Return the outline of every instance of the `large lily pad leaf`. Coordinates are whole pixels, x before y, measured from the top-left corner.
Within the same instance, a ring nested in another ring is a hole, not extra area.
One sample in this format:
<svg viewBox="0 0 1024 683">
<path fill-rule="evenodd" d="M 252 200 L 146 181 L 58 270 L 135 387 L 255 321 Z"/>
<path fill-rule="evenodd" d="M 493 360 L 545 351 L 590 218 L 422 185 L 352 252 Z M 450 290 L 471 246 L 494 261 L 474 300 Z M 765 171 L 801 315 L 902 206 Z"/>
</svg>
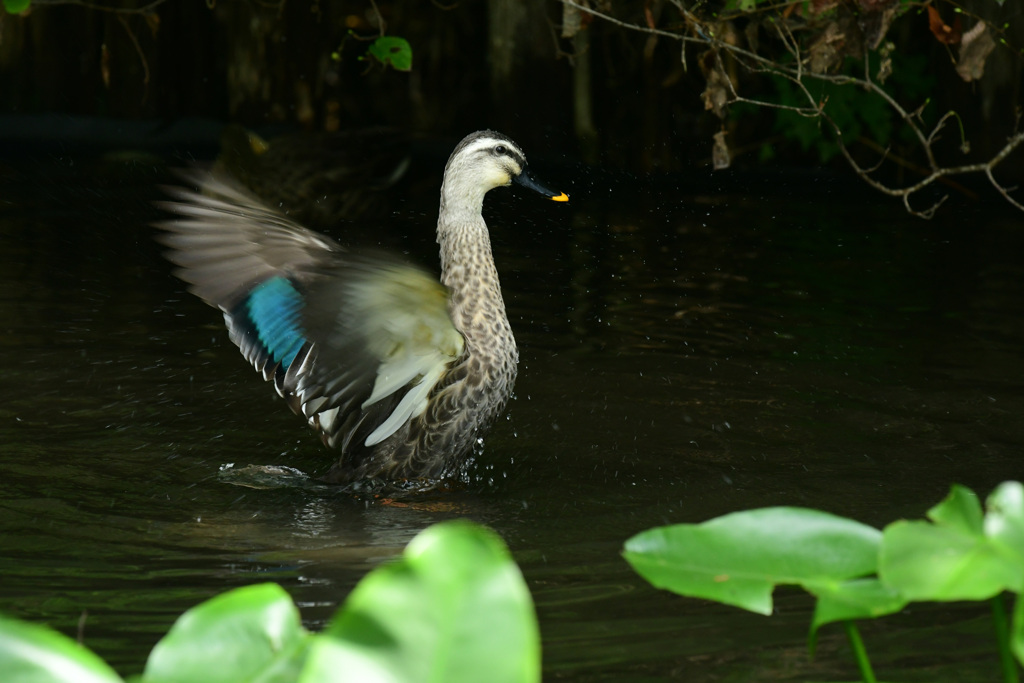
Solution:
<svg viewBox="0 0 1024 683">
<path fill-rule="evenodd" d="M 121 683 L 122 679 L 102 659 L 85 647 L 48 627 L 0 616 L 0 669 L 2 680 L 23 683 Z"/>
<path fill-rule="evenodd" d="M 153 649 L 148 659 L 142 680 L 146 683 L 283 683 L 296 680 L 303 661 L 308 634 L 301 625 L 298 609 L 285 590 L 276 584 L 266 583 L 239 588 L 217 596 L 185 612 Z"/>
<path fill-rule="evenodd" d="M 985 600 L 1007 589 L 1020 593 L 1024 585 L 1024 524 L 1024 491 L 1017 482 L 1007 482 L 996 489 L 987 501 L 988 511 L 983 520 L 970 492 L 962 487 L 954 486 L 947 498 L 928 513 L 934 523 L 922 521 L 899 521 L 887 526 L 883 533 L 879 567 L 879 578 L 910 600 L 925 601 Z"/>
<path fill-rule="evenodd" d="M 946 498 L 927 512 L 928 518 L 938 525 L 958 530 L 970 535 L 981 535 L 983 531 L 983 512 L 980 501 L 975 493 L 969 489 L 960 485 L 953 485 Z"/>
<path fill-rule="evenodd" d="M 312 649 L 300 683 L 341 680 L 350 681 L 469 683 L 485 679 L 490 683 L 531 683 L 540 680 L 540 650 L 539 631 L 531 598 L 521 574 L 502 540 L 492 531 L 462 520 L 432 526 L 413 539 L 400 560 L 374 570 L 357 585 L 331 624 Z"/>
<path fill-rule="evenodd" d="M 705 598 L 764 614 L 772 612 L 771 594 L 775 585 L 838 581 L 869 575 L 876 571 L 880 531 L 849 519 L 810 509 L 787 507 L 776 507 L 733 513 L 698 524 L 683 524 L 656 528 L 641 533 L 626 541 L 624 556 L 634 569 L 655 586 L 693 597 Z"/>
<path fill-rule="evenodd" d="M 810 635 L 812 649 L 817 630 L 823 625 L 834 622 L 878 617 L 898 612 L 906 606 L 908 600 L 894 589 L 882 583 L 874 577 L 846 581 L 806 582 L 802 586 L 817 597 Z"/>
<path fill-rule="evenodd" d="M 1014 560 L 1024 575 L 1024 485 L 1015 481 L 1001 483 L 986 500 L 987 512 L 984 521 L 984 534 L 996 547 L 999 552 Z M 1021 593 L 1019 585 L 1016 590 Z"/>
<path fill-rule="evenodd" d="M 888 525 L 884 531 L 880 561 L 879 575 L 882 581 L 895 588 L 911 600 L 926 601 L 984 600 L 1000 593 L 1008 586 L 1019 583 L 1020 577 L 1014 563 L 1006 561 L 983 536 L 967 534 L 956 529 L 936 526 L 922 521 L 901 521 Z"/>
</svg>

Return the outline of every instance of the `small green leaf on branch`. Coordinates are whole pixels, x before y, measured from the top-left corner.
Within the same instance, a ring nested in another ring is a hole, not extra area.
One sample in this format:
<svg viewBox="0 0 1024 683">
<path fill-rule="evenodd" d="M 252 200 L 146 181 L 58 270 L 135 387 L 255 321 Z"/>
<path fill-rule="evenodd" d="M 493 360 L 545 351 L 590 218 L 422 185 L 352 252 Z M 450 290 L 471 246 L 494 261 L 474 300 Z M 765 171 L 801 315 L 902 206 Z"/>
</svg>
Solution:
<svg viewBox="0 0 1024 683">
<path fill-rule="evenodd" d="M 412 67 L 412 50 L 408 41 L 403 38 L 391 36 L 382 36 L 373 41 L 366 53 L 371 56 L 385 66 L 390 66 L 399 71 L 410 71 Z"/>
</svg>

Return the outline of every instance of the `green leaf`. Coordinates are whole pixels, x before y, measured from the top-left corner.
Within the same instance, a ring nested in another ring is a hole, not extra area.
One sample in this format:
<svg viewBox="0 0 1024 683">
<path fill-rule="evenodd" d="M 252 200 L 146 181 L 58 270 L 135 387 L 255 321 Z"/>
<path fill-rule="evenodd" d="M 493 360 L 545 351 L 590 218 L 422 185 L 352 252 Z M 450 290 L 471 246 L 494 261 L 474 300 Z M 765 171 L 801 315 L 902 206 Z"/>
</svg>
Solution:
<svg viewBox="0 0 1024 683">
<path fill-rule="evenodd" d="M 879 574 L 881 579 L 911 600 L 977 600 L 988 599 L 1007 589 L 1020 593 L 1024 587 L 1024 487 L 1018 482 L 1004 482 L 986 499 L 987 512 L 982 520 L 976 496 L 965 487 L 954 486 L 947 498 L 927 513 L 936 524 L 920 521 L 900 521 L 886 527 L 883 536 Z"/>
<path fill-rule="evenodd" d="M 406 678 L 398 662 L 389 662 L 387 656 L 359 656 L 350 643 L 330 637 L 316 636 L 311 644 L 306 665 L 297 683 L 342 683 L 362 681 L 371 681 L 375 683 L 400 683 L 411 682 L 416 679 Z"/>
<path fill-rule="evenodd" d="M 929 519 L 941 526 L 946 526 L 974 535 L 981 535 L 983 531 L 983 511 L 979 500 L 976 494 L 968 488 L 955 484 L 946 498 L 927 512 Z"/>
<path fill-rule="evenodd" d="M 249 681 L 264 683 L 294 681 L 301 666 L 308 640 L 308 633 L 302 628 L 298 610 L 287 593 L 279 585 L 268 583 L 239 588 L 217 596 L 185 612 L 153 649 L 147 661 L 142 680 L 146 683 L 243 683 Z"/>
<path fill-rule="evenodd" d="M 868 575 L 875 571 L 880 534 L 878 530 L 849 519 L 810 509 L 777 507 L 735 513 L 716 518 L 698 525 L 685 524 L 655 528 L 641 533 L 626 541 L 624 556 L 637 572 L 654 585 L 686 596 L 705 598 L 764 614 L 772 612 L 771 594 L 775 584 L 801 584 L 817 581 L 836 581 Z"/>
<path fill-rule="evenodd" d="M 375 58 L 385 66 L 389 65 L 398 71 L 410 71 L 412 67 L 412 52 L 410 44 L 403 38 L 391 36 L 381 36 L 374 41 L 368 49 L 367 53 Z"/>
<path fill-rule="evenodd" d="M 986 500 L 987 513 L 984 520 L 984 533 L 996 548 L 1008 558 L 1012 558 L 1017 563 L 1020 573 L 1024 576 L 1024 486 L 1019 482 L 1011 481 L 1000 484 Z M 1017 591 L 1022 590 L 1018 585 Z"/>
<path fill-rule="evenodd" d="M 532 682 L 540 680 L 540 653 L 539 632 L 530 595 L 520 572 L 502 540 L 491 531 L 466 521 L 451 521 L 427 528 L 410 543 L 400 561 L 375 569 L 358 584 L 325 632 L 334 641 L 326 643 L 319 637 L 311 650 L 300 683 L 334 681 L 338 671 L 345 671 L 345 681 L 433 681 L 449 683 L 476 682 L 485 679 L 490 682 Z"/>
<path fill-rule="evenodd" d="M 1008 588 L 1018 591 L 1024 574 L 1016 563 L 1009 560 L 984 536 L 967 533 L 951 526 L 938 526 L 922 521 L 904 521 L 889 524 L 884 530 L 880 555 L 879 576 L 882 581 L 897 590 L 910 600 L 925 601 L 983 600 L 993 596 Z"/>
<path fill-rule="evenodd" d="M 900 611 L 908 602 L 899 592 L 872 577 L 847 581 L 829 582 L 806 582 L 802 586 L 817 597 L 810 635 L 812 645 L 818 628 L 826 624 L 841 621 L 869 618 L 875 618 Z"/>
<path fill-rule="evenodd" d="M 31 0 L 3 0 L 3 5 L 5 9 L 9 14 L 16 15 L 21 13 L 27 10 L 31 4 Z"/>
<path fill-rule="evenodd" d="M 47 627 L 0 616 L 0 668 L 4 681 L 23 683 L 119 683 L 123 680 L 106 663 L 90 650 L 61 634 Z"/>
</svg>

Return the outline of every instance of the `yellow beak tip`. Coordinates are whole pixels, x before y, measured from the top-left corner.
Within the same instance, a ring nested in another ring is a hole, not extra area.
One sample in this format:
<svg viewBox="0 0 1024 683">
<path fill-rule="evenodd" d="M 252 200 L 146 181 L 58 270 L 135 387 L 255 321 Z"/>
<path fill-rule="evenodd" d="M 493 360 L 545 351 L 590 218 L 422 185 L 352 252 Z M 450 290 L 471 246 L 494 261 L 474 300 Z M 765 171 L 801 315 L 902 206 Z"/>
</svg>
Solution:
<svg viewBox="0 0 1024 683">
<path fill-rule="evenodd" d="M 552 201 L 563 202 L 569 202 L 569 196 L 563 192 L 557 196 L 551 197 Z"/>
</svg>

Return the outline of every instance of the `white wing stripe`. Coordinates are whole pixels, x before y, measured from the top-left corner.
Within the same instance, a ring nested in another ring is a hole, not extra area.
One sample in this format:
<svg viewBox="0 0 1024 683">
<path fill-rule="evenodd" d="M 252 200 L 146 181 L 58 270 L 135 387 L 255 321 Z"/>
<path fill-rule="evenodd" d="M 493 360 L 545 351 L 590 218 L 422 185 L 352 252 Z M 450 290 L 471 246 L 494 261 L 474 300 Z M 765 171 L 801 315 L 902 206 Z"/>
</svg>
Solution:
<svg viewBox="0 0 1024 683">
<path fill-rule="evenodd" d="M 440 377 L 445 368 L 445 364 L 436 364 L 430 372 L 424 376 L 421 382 L 409 390 L 389 417 L 374 430 L 366 439 L 365 445 L 369 447 L 381 442 L 393 434 L 410 419 L 419 415 L 424 411 L 427 405 L 429 392 Z"/>
</svg>

